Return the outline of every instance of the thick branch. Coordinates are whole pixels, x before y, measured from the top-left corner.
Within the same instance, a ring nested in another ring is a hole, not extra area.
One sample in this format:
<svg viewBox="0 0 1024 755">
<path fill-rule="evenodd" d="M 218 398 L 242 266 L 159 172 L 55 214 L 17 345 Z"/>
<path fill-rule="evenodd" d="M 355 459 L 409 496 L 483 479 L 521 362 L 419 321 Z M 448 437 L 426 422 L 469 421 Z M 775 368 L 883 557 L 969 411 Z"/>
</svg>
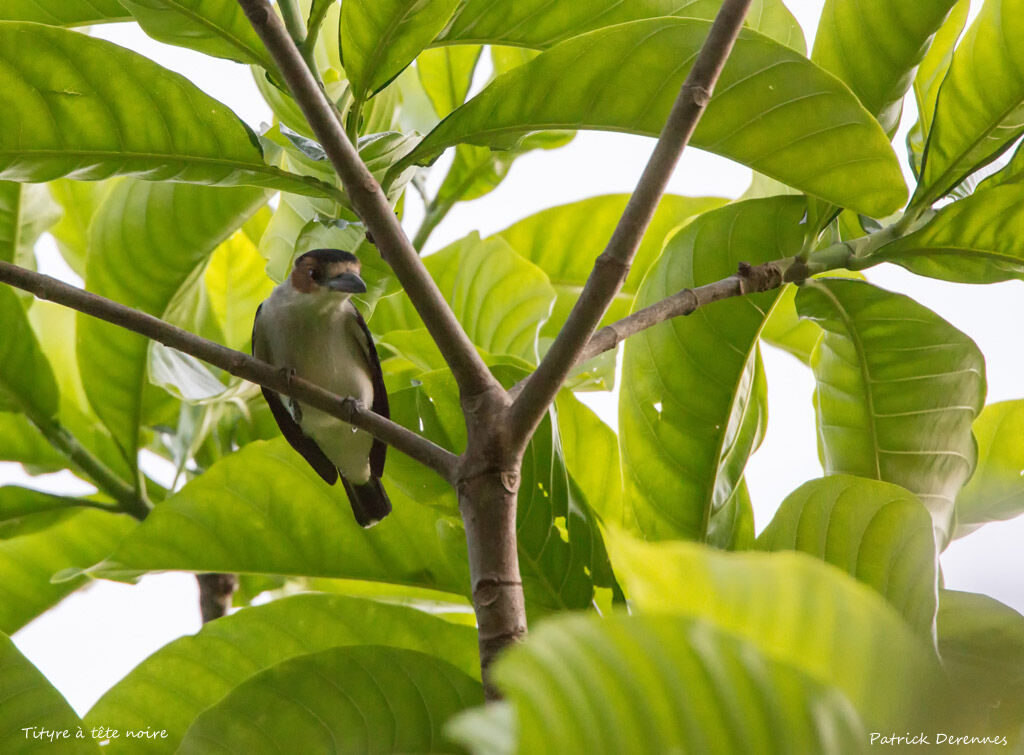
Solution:
<svg viewBox="0 0 1024 755">
<path fill-rule="evenodd" d="M 463 396 L 473 396 L 501 389 L 465 333 L 408 239 L 379 185 L 361 160 L 282 22 L 266 0 L 238 0 L 260 38 L 276 62 L 295 99 L 338 174 L 355 209 L 363 221 L 385 261 L 391 266 L 452 371 Z"/>
<path fill-rule="evenodd" d="M 631 262 L 669 180 L 705 108 L 751 4 L 751 0 L 724 0 L 707 39 L 682 87 L 645 169 L 605 250 L 598 258 L 583 290 L 565 324 L 534 374 L 528 378 L 512 409 L 512 433 L 523 442 L 529 437 L 553 400 L 627 276 Z"/>
<path fill-rule="evenodd" d="M 414 459 L 431 468 L 450 481 L 453 476 L 457 457 L 423 437 L 371 411 L 355 398 L 338 396 L 310 382 L 294 376 L 244 353 L 228 348 L 166 323 L 155 317 L 69 285 L 51 277 L 0 261 L 0 281 L 27 291 L 42 299 L 53 301 L 135 332 L 223 369 L 233 375 L 267 387 L 279 393 L 290 396 L 364 430 Z"/>
</svg>

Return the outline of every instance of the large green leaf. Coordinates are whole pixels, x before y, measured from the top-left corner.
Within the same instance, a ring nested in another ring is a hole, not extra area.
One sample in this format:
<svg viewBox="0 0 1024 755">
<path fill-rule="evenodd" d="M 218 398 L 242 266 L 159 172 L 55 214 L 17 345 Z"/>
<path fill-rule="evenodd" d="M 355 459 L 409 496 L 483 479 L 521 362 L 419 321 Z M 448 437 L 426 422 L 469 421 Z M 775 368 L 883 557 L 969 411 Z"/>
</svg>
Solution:
<svg viewBox="0 0 1024 755">
<path fill-rule="evenodd" d="M 375 646 L 330 649 L 293 658 L 261 672 L 234 689 L 220 702 L 203 712 L 187 732 L 177 752 L 198 755 L 212 751 L 239 753 L 289 751 L 297 742 L 310 751 L 337 752 L 456 752 L 442 734 L 443 722 L 456 713 L 483 702 L 482 684 L 442 660 L 416 651 Z"/>
<path fill-rule="evenodd" d="M 844 473 L 894 483 L 914 493 L 930 511 L 941 546 L 949 537 L 955 497 L 974 469 L 978 453 L 970 425 L 983 406 L 986 385 L 984 358 L 971 339 L 914 300 L 855 280 L 819 279 L 807 282 L 796 295 L 799 314 L 816 322 L 826 331 L 810 359 L 817 382 L 814 399 L 817 415 L 819 451 L 826 474 Z"/>
<path fill-rule="evenodd" d="M 705 619 L 718 627 L 747 639 L 768 657 L 800 669 L 822 683 L 840 688 L 871 726 L 907 726 L 918 703 L 924 711 L 929 695 L 929 685 L 938 683 L 938 667 L 930 644 L 917 635 L 876 592 L 831 566 L 801 553 L 727 553 L 692 543 L 648 544 L 620 535 L 608 540 L 613 566 L 633 609 L 642 613 L 668 613 Z"/>
<path fill-rule="evenodd" d="M 164 43 L 186 47 L 214 56 L 260 66 L 272 71 L 277 68 L 236 0 L 119 0 L 150 37 Z"/>
<path fill-rule="evenodd" d="M 50 418 L 58 412 L 59 392 L 53 372 L 34 335 L 20 301 L 14 290 L 6 285 L 0 285 L 0 323 L 3 323 L 4 335 L 0 342 L 0 411 L 23 412 L 31 417 L 40 418 Z"/>
<path fill-rule="evenodd" d="M 483 48 L 478 45 L 456 45 L 429 49 L 422 52 L 416 60 L 416 66 L 420 81 L 438 117 L 443 118 L 464 102 L 470 88 L 478 60 Z"/>
<path fill-rule="evenodd" d="M 173 750 L 197 716 L 255 673 L 294 657 L 343 646 L 368 644 L 385 645 L 439 655 L 466 674 L 478 677 L 479 669 L 475 631 L 428 615 L 418 610 L 336 595 L 307 594 L 278 599 L 266 605 L 244 609 L 205 625 L 197 635 L 178 639 L 151 655 L 104 695 L 85 716 L 88 726 L 105 725 L 123 730 L 141 728 L 157 720 L 169 735 L 166 740 L 141 743 L 114 740 L 108 747 L 113 752 L 123 751 L 164 753 Z"/>
<path fill-rule="evenodd" d="M 130 20 L 131 16 L 118 0 L 59 0 L 55 2 L 46 2 L 42 0 L 5 0 L 0 9 L 0 20 L 25 21 L 61 26 L 85 26 L 98 23 L 104 23 Z"/>
<path fill-rule="evenodd" d="M 45 186 L 0 181 L 0 260 L 14 263 L 24 267 L 35 268 L 34 245 L 39 236 L 57 221 L 60 216 L 60 209 L 52 200 Z"/>
<path fill-rule="evenodd" d="M 225 345 L 238 350 L 248 351 L 256 309 L 270 294 L 274 285 L 265 272 L 265 260 L 260 256 L 254 243 L 244 231 L 240 230 L 218 246 L 212 255 L 203 276 L 211 308 L 224 335 Z"/>
<path fill-rule="evenodd" d="M 395 511 L 375 529 L 363 530 L 354 521 L 342 488 L 327 486 L 297 453 L 280 440 L 251 443 L 218 463 L 158 506 L 134 535 L 128 538 L 103 568 L 111 571 L 182 570 L 201 572 L 241 572 L 349 578 L 420 586 L 463 594 L 470 588 L 462 526 L 417 503 L 392 486 L 388 488 Z"/>
<path fill-rule="evenodd" d="M 99 748 L 87 734 L 82 738 L 76 738 L 76 733 L 81 730 L 81 721 L 61 694 L 31 662 L 22 655 L 9 637 L 0 634 L 0 702 L 0 750 L 11 755 L 53 752 L 78 754 L 99 752 Z"/>
<path fill-rule="evenodd" d="M 758 547 L 768 551 L 797 550 L 815 556 L 834 565 L 872 587 L 885 597 L 921 635 L 931 638 L 934 634 L 937 605 L 937 556 L 930 516 L 919 500 L 902 488 L 888 483 L 843 475 L 835 475 L 805 483 L 787 497 L 757 541 Z"/>
<path fill-rule="evenodd" d="M 986 406 L 972 426 L 978 442 L 979 459 L 977 469 L 956 499 L 956 528 L 954 536 L 959 537 L 968 534 L 987 522 L 1010 519 L 1024 513 L 1024 423 L 1024 400 L 1002 402 Z"/>
<path fill-rule="evenodd" d="M 684 318 L 676 318 L 632 336 L 625 347 L 619 411 L 620 437 L 628 501 L 641 531 L 649 538 L 709 539 L 728 546 L 737 534 L 729 525 L 742 501 L 735 496 L 748 457 L 762 438 L 765 415 L 765 385 L 757 347 L 759 332 L 779 292 L 775 291 L 718 303 Z M 800 222 L 806 206 L 803 197 L 779 197 L 733 204 L 701 216 L 672 238 L 636 296 L 637 310 L 685 288 L 716 281 L 735 272 L 740 261 L 754 264 L 790 256 L 800 249 L 804 232 Z"/>
<path fill-rule="evenodd" d="M 939 650 L 953 682 L 956 695 L 955 711 L 965 725 L 1003 734 L 1024 736 L 1024 731 L 1014 730 L 1024 719 L 1024 616 L 997 600 L 981 594 L 944 590 L 940 594 L 938 625 Z"/>
<path fill-rule="evenodd" d="M 857 751 L 867 735 L 857 712 L 840 690 L 816 681 L 799 668 L 768 656 L 753 643 L 703 620 L 679 616 L 597 618 L 577 616 L 547 622 L 496 664 L 494 676 L 514 714 L 491 725 L 487 743 L 500 749 L 475 748 L 473 752 L 658 753 L 672 752 L 729 753 L 836 753 Z M 450 730 L 456 738 L 478 710 L 455 720 Z M 501 747 L 503 737 L 515 742 L 515 749 Z"/>
<path fill-rule="evenodd" d="M 21 413 L 0 412 L 0 461 L 18 462 L 26 466 L 30 472 L 50 472 L 65 468 L 67 460 L 51 446 L 36 428 Z"/>
<path fill-rule="evenodd" d="M 544 0 L 467 0 L 438 41 L 446 43 L 465 43 L 474 42 L 530 48 L 546 48 L 572 37 L 600 28 L 643 19 L 674 16 L 713 20 L 721 7 L 719 0 L 637 0 L 627 3 L 616 0 L 589 0 L 585 3 L 555 3 Z M 745 25 L 803 54 L 807 48 L 801 26 L 780 0 L 753 0 Z"/>
<path fill-rule="evenodd" d="M 337 190 L 315 179 L 290 174 L 265 163 L 253 133 L 232 111 L 199 90 L 185 78 L 163 68 L 144 57 L 106 41 L 56 27 L 0 21 L 0 47 L 4 67 L 0 68 L 0 109 L 4 114 L 4 128 L 0 135 L 0 179 L 37 182 L 65 176 L 83 180 L 96 180 L 115 175 L 132 175 L 148 179 L 224 185 L 249 184 L 330 197 L 338 196 Z"/>
<path fill-rule="evenodd" d="M 903 204 L 907 193 L 895 156 L 881 127 L 843 84 L 799 54 L 755 32 L 744 29 L 739 36 L 706 113 L 692 138 L 692 145 L 726 156 L 818 197 L 874 217 L 884 217 Z M 623 24 L 570 39 L 495 80 L 480 94 L 452 113 L 405 160 L 429 164 L 447 147 L 464 142 L 504 148 L 514 147 L 529 132 L 547 129 L 598 129 L 658 136 L 689 69 L 710 28 L 710 22 L 693 19 L 665 18 Z"/>
<path fill-rule="evenodd" d="M 86 277 L 88 290 L 159 317 L 164 315 L 176 293 L 223 239 L 227 238 L 266 199 L 263 190 L 248 188 L 218 188 L 170 183 L 123 181 L 110 192 L 92 223 Z M 147 339 L 124 329 L 83 315 L 79 317 L 77 350 L 83 385 L 97 414 L 114 435 L 129 460 L 134 460 L 142 414 L 143 389 L 146 384 Z"/>
<path fill-rule="evenodd" d="M 65 569 L 88 567 L 110 554 L 121 538 L 131 530 L 136 523 L 130 517 L 97 511 L 79 511 L 66 516 L 45 529 L 0 541 L 0 632 L 12 633 L 80 587 L 88 580 L 84 576 L 53 584 L 50 579 Z"/>
<path fill-rule="evenodd" d="M 1019 42 L 1024 36 L 1024 0 L 987 0 L 957 49 L 938 94 L 934 120 L 925 153 L 921 179 L 912 201 L 915 205 L 926 206 L 941 197 L 968 175 L 997 157 L 1024 132 L 1024 50 Z"/>
<path fill-rule="evenodd" d="M 911 5 L 880 0 L 864 0 L 860 2 L 846 2 L 842 0 L 827 0 L 822 13 L 811 59 L 848 84 L 868 110 L 876 116 L 887 133 L 894 133 L 901 115 L 903 98 L 910 86 L 917 66 L 925 55 L 933 36 L 944 22 L 956 0 L 919 0 Z"/>
<path fill-rule="evenodd" d="M 918 67 L 913 86 L 913 90 L 918 112 L 918 119 L 907 134 L 907 143 L 911 165 L 915 175 L 919 175 L 927 138 L 931 130 L 939 89 L 949 68 L 956 44 L 965 27 L 970 10 L 971 0 L 958 0 L 950 12 L 945 22 L 936 33 L 928 50 Z"/>
<path fill-rule="evenodd" d="M 50 230 L 64 259 L 74 272 L 84 279 L 85 273 L 85 265 L 88 249 L 89 225 L 98 208 L 107 194 L 120 179 L 115 178 L 104 181 L 78 181 L 67 179 L 59 179 L 48 184 L 51 194 L 63 211 L 60 219 Z"/>
<path fill-rule="evenodd" d="M 342 4 L 341 19 L 341 48 L 343 64 L 352 86 L 352 92 L 357 102 L 361 102 L 379 90 L 408 66 L 445 26 L 460 0 L 348 0 Z"/>
<path fill-rule="evenodd" d="M 546 209 L 519 221 L 495 235 L 509 243 L 518 253 L 538 266 L 547 274 L 558 296 L 552 315 L 542 329 L 542 335 L 553 337 L 557 334 L 593 268 L 593 260 L 603 250 L 611 236 L 629 198 L 624 194 L 598 196 Z M 628 315 L 641 281 L 658 256 L 671 232 L 697 215 L 725 204 L 726 200 L 714 197 L 692 198 L 669 194 L 662 198 L 634 258 L 629 275 L 603 319 L 603 325 Z"/>
<path fill-rule="evenodd" d="M 473 233 L 424 259 L 426 266 L 474 344 L 493 355 L 511 355 L 532 363 L 536 363 L 538 330 L 550 313 L 555 294 L 545 273 L 535 265 L 519 256 L 501 239 L 481 240 L 477 233 Z M 374 312 L 373 327 L 383 333 L 395 330 L 414 330 L 422 325 L 407 296 L 403 293 L 382 300 Z"/>
<path fill-rule="evenodd" d="M 87 500 L 50 494 L 33 489 L 11 485 L 0 486 L 0 539 L 7 539 L 39 531 L 60 521 L 70 508 L 89 504 Z"/>
<path fill-rule="evenodd" d="M 940 210 L 936 216 L 920 230 L 881 248 L 872 259 L 878 258 L 898 264 L 920 275 L 964 283 L 989 283 L 1024 277 L 1024 183 L 1013 183 L 981 190 Z"/>
<path fill-rule="evenodd" d="M 559 434 L 567 470 L 586 497 L 588 504 L 604 520 L 621 527 L 625 524 L 625 514 L 621 460 L 617 437 L 614 431 L 593 412 L 568 391 L 562 391 L 558 396 L 556 405 Z"/>
</svg>

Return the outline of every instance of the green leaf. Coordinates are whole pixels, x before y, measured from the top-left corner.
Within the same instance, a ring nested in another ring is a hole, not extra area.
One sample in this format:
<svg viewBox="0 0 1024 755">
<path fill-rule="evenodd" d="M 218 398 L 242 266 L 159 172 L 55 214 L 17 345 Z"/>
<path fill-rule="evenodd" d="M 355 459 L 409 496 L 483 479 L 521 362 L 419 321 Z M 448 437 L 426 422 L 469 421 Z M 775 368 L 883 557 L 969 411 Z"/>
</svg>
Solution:
<svg viewBox="0 0 1024 755">
<path fill-rule="evenodd" d="M 743 30 L 738 39 L 707 110 L 692 139 L 692 145 L 728 157 L 818 197 L 874 217 L 884 217 L 903 204 L 907 194 L 895 155 L 882 129 L 844 85 L 799 54 L 755 32 Z M 662 18 L 611 27 L 567 40 L 501 77 L 436 127 L 405 160 L 421 164 L 432 162 L 446 147 L 465 142 L 502 148 L 514 148 L 527 133 L 543 129 L 599 129 L 657 136 L 711 24 L 693 19 Z"/>
<path fill-rule="evenodd" d="M 0 412 L 0 461 L 18 462 L 24 465 L 30 473 L 52 472 L 66 467 L 68 461 L 50 445 L 36 428 L 23 415 L 16 413 Z"/>
<path fill-rule="evenodd" d="M 497 45 L 544 49 L 572 37 L 601 28 L 643 19 L 676 16 L 713 20 L 722 5 L 716 0 L 636 0 L 627 4 L 616 0 L 590 0 L 586 3 L 554 3 L 543 0 L 467 0 L 438 40 L 447 44 L 476 42 Z M 802 54 L 807 48 L 801 27 L 781 0 L 753 0 L 745 25 Z"/>
<path fill-rule="evenodd" d="M 178 291 L 206 260 L 210 254 L 266 200 L 263 190 L 248 188 L 217 188 L 169 183 L 123 181 L 113 188 L 92 222 L 86 280 L 88 290 L 162 318 Z M 79 316 L 77 352 L 84 388 L 98 416 L 113 434 L 130 463 L 134 461 L 143 409 L 143 391 L 146 381 L 148 339 L 108 323 L 83 315 Z"/>
<path fill-rule="evenodd" d="M 136 524 L 129 516 L 82 510 L 64 517 L 57 523 L 42 530 L 0 541 L 0 632 L 13 633 L 88 581 L 83 575 L 67 581 L 51 584 L 51 577 L 68 568 L 84 568 L 104 558 L 112 552 L 117 544 Z"/>
<path fill-rule="evenodd" d="M 974 423 L 973 428 L 978 444 L 979 461 L 974 473 L 956 499 L 956 529 L 953 537 L 962 537 L 988 522 L 1011 519 L 1024 512 L 1024 400 L 1002 402 L 986 406 Z"/>
<path fill-rule="evenodd" d="M 374 646 L 331 649 L 290 659 L 253 676 L 199 716 L 184 738 L 178 753 L 208 753 L 212 749 L 237 753 L 287 751 L 298 743 L 314 750 L 342 752 L 455 752 L 442 735 L 443 722 L 455 713 L 483 702 L 482 686 L 463 672 L 437 658 L 414 651 Z"/>
<path fill-rule="evenodd" d="M 867 737 L 858 715 L 842 692 L 816 681 L 801 669 L 765 654 L 752 642 L 705 621 L 679 616 L 637 617 L 615 616 L 606 620 L 577 616 L 547 622 L 495 664 L 494 678 L 515 713 L 505 720 L 516 734 L 516 752 L 641 753 L 688 752 L 724 753 L 783 752 L 851 752 Z"/>
<path fill-rule="evenodd" d="M 920 169 L 927 139 L 931 130 L 939 90 L 951 63 L 956 44 L 965 27 L 971 4 L 971 0 L 957 0 L 944 23 L 934 37 L 928 51 L 920 62 L 913 84 L 913 90 L 918 112 L 918 118 L 906 137 L 911 166 L 916 177 L 920 175 Z"/>
<path fill-rule="evenodd" d="M 48 181 L 65 176 L 81 180 L 97 180 L 116 175 L 132 175 L 150 180 L 226 185 L 248 184 L 335 198 L 338 190 L 310 177 L 293 175 L 265 163 L 253 133 L 231 110 L 200 91 L 190 81 L 123 47 L 62 28 L 0 21 L 0 43 L 4 64 L 0 74 L 0 109 L 5 115 L 5 127 L 0 134 L 0 179 L 31 182 Z"/>
<path fill-rule="evenodd" d="M 239 572 L 360 579 L 426 587 L 463 595 L 469 588 L 464 536 L 461 525 L 410 499 L 384 479 L 395 510 L 380 526 L 365 531 L 355 523 L 341 487 L 328 487 L 284 440 L 254 442 L 228 456 L 159 505 L 136 532 L 124 542 L 101 572 L 183 570 L 201 572 Z"/>
<path fill-rule="evenodd" d="M 225 345 L 238 350 L 248 350 L 256 310 L 260 303 L 270 295 L 274 285 L 265 272 L 265 264 L 253 241 L 243 230 L 238 230 L 215 249 L 203 276 L 211 307 L 225 339 Z"/>
<path fill-rule="evenodd" d="M 640 530 L 649 538 L 707 539 L 728 547 L 736 533 L 728 527 L 742 501 L 733 497 L 748 457 L 763 437 L 766 398 L 763 372 L 757 347 L 759 333 L 779 292 L 774 291 L 721 302 L 682 318 L 675 318 L 633 336 L 626 342 L 619 407 L 620 437 L 628 502 Z M 741 261 L 754 264 L 790 256 L 801 248 L 804 230 L 800 224 L 806 205 L 803 197 L 778 197 L 732 204 L 699 217 L 672 238 L 638 292 L 634 308 L 639 309 L 685 288 L 715 281 L 733 274 Z"/>
<path fill-rule="evenodd" d="M 35 269 L 34 245 L 40 235 L 54 224 L 60 216 L 60 208 L 52 201 L 46 186 L 0 181 L 0 260 L 14 263 L 20 266 Z"/>
<path fill-rule="evenodd" d="M 6 539 L 39 531 L 61 520 L 69 509 L 90 504 L 87 500 L 53 495 L 28 488 L 10 485 L 0 486 L 0 539 Z"/>
<path fill-rule="evenodd" d="M 0 696 L 4 704 L 0 708 L 0 751 L 13 754 L 53 752 L 70 753 L 98 753 L 99 749 L 91 738 L 76 739 L 75 734 L 80 728 L 81 721 L 61 694 L 31 662 L 22 655 L 9 637 L 0 635 Z M 59 732 L 52 740 L 50 732 Z"/>
<path fill-rule="evenodd" d="M 503 239 L 521 255 L 545 271 L 558 296 L 552 315 L 541 330 L 543 336 L 555 337 L 593 269 L 593 260 L 604 248 L 611 236 L 629 198 L 625 193 L 598 196 L 544 210 L 521 220 L 495 235 Z M 692 198 L 669 194 L 662 198 L 639 247 L 626 280 L 602 321 L 605 325 L 628 315 L 642 281 L 672 232 L 696 216 L 725 204 L 727 200 L 715 197 Z"/>
<path fill-rule="evenodd" d="M 235 0 L 119 0 L 151 38 L 165 43 L 185 47 L 217 57 L 260 66 L 269 71 L 276 71 L 276 66 L 238 4 Z"/>
<path fill-rule="evenodd" d="M 559 435 L 567 469 L 573 480 L 583 492 L 590 507 L 605 521 L 621 526 L 625 524 L 625 512 L 621 461 L 617 437 L 614 431 L 570 392 L 563 391 L 558 395 L 556 404 Z"/>
<path fill-rule="evenodd" d="M 89 226 L 96 211 L 119 178 L 106 181 L 78 181 L 66 179 L 59 179 L 48 184 L 52 196 L 63 211 L 60 219 L 50 230 L 64 259 L 74 272 L 84 279 L 85 273 L 85 262 L 88 250 Z"/>
<path fill-rule="evenodd" d="M 343 646 L 373 644 L 437 654 L 473 678 L 480 676 L 475 629 L 456 625 L 410 608 L 337 595 L 301 594 L 243 610 L 204 625 L 197 635 L 177 639 L 151 655 L 114 686 L 88 711 L 86 725 L 131 729 L 152 726 L 156 719 L 169 735 L 166 740 L 130 743 L 113 739 L 108 747 L 111 752 L 172 752 L 197 716 L 258 672 L 295 657 Z"/>
<path fill-rule="evenodd" d="M 482 240 L 476 232 L 425 258 L 424 263 L 473 343 L 490 354 L 515 356 L 531 364 L 536 364 L 538 331 L 550 312 L 556 294 L 542 269 L 521 257 L 500 238 Z M 407 296 L 403 293 L 383 300 L 376 307 L 372 328 L 380 332 L 417 329 L 421 323 Z"/>
<path fill-rule="evenodd" d="M 970 425 L 983 406 L 986 385 L 984 358 L 969 337 L 912 299 L 853 280 L 823 279 L 806 282 L 796 296 L 799 314 L 818 323 L 825 331 L 810 360 L 818 383 L 813 397 L 817 414 L 819 451 L 826 475 L 842 473 L 898 484 L 915 494 L 930 511 L 941 546 L 949 539 L 955 497 L 974 469 L 978 453 Z"/>
<path fill-rule="evenodd" d="M 341 44 L 342 60 L 352 86 L 352 93 L 357 103 L 361 103 L 378 91 L 408 66 L 445 26 L 460 0 L 348 0 L 342 4 L 341 19 Z"/>
<path fill-rule="evenodd" d="M 640 613 L 672 614 L 704 619 L 720 629 L 745 638 L 769 658 L 796 667 L 823 684 L 837 687 L 849 698 L 869 726 L 907 726 L 917 709 L 926 710 L 931 684 L 937 688 L 940 671 L 930 644 L 920 638 L 875 591 L 819 560 L 794 552 L 762 553 L 756 552 L 728 553 L 692 543 L 647 544 L 622 535 L 607 539 L 614 568 L 633 609 Z"/>
<path fill-rule="evenodd" d="M 823 68 L 847 83 L 867 109 L 876 116 L 885 131 L 893 135 L 899 123 L 904 95 L 910 87 L 917 67 L 927 51 L 933 36 L 943 24 L 956 0 L 920 0 L 911 6 L 880 0 L 852 3 L 841 0 L 828 0 L 823 9 L 811 59 Z"/>
<path fill-rule="evenodd" d="M 1024 77 L 1020 72 L 1024 67 L 1024 52 L 1018 42 L 1024 35 L 1024 0 L 987 0 L 958 47 L 938 94 L 934 118 L 925 153 L 921 179 L 912 200 L 912 205 L 925 207 L 944 195 L 964 178 L 997 157 L 1024 132 Z"/>
<path fill-rule="evenodd" d="M 955 710 L 965 724 L 1009 734 L 1024 720 L 1024 617 L 1015 610 L 988 596 L 974 593 L 943 590 L 940 594 L 938 622 L 939 650 L 952 681 L 956 696 Z"/>
<path fill-rule="evenodd" d="M 33 22 L 59 26 L 85 26 L 96 24 L 131 20 L 131 16 L 118 0 L 60 0 L 56 2 L 42 2 L 38 0 L 5 0 L 0 10 L 0 20 Z"/>
<path fill-rule="evenodd" d="M 0 323 L 3 323 L 4 336 L 0 341 L 0 411 L 23 412 L 30 417 L 49 418 L 57 414 L 59 402 L 59 392 L 53 372 L 34 335 L 20 301 L 13 289 L 6 285 L 0 285 Z"/>
<path fill-rule="evenodd" d="M 980 190 L 939 210 L 936 216 L 923 228 L 881 248 L 872 258 L 896 263 L 920 275 L 963 283 L 990 283 L 1024 277 L 1024 244 L 1021 240 L 1024 232 L 1024 184 L 1014 183 Z"/>
<path fill-rule="evenodd" d="M 930 639 L 934 636 L 937 605 L 937 556 L 930 516 L 919 500 L 902 488 L 886 483 L 843 475 L 836 475 L 804 483 L 786 498 L 767 527 L 757 539 L 757 547 L 767 551 L 797 550 L 822 559 L 872 587 L 885 597 L 918 633 Z"/>
<path fill-rule="evenodd" d="M 454 45 L 424 50 L 415 61 L 419 78 L 439 118 L 443 118 L 464 102 L 470 88 L 478 60 L 483 48 L 478 45 Z"/>
</svg>

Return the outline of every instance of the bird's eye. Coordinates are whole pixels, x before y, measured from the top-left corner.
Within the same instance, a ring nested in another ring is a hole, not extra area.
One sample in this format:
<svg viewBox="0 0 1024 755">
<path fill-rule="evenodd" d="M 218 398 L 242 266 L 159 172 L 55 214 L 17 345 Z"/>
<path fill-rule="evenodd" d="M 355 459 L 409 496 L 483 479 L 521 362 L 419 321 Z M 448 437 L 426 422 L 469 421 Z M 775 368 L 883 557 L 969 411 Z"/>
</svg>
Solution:
<svg viewBox="0 0 1024 755">
<path fill-rule="evenodd" d="M 308 275 L 311 279 L 315 280 L 319 280 L 319 275 L 317 269 L 310 268 L 308 271 Z"/>
</svg>

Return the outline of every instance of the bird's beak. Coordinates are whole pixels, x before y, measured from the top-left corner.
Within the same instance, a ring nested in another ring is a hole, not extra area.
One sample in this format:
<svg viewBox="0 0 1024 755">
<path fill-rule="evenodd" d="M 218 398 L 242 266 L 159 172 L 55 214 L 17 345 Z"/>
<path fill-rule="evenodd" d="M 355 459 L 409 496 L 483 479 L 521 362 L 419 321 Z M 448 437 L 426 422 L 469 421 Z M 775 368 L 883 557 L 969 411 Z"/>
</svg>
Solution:
<svg viewBox="0 0 1024 755">
<path fill-rule="evenodd" d="M 365 293 L 367 290 L 366 284 L 360 276 L 354 273 L 347 272 L 328 280 L 327 287 L 335 291 L 356 294 Z"/>
</svg>

